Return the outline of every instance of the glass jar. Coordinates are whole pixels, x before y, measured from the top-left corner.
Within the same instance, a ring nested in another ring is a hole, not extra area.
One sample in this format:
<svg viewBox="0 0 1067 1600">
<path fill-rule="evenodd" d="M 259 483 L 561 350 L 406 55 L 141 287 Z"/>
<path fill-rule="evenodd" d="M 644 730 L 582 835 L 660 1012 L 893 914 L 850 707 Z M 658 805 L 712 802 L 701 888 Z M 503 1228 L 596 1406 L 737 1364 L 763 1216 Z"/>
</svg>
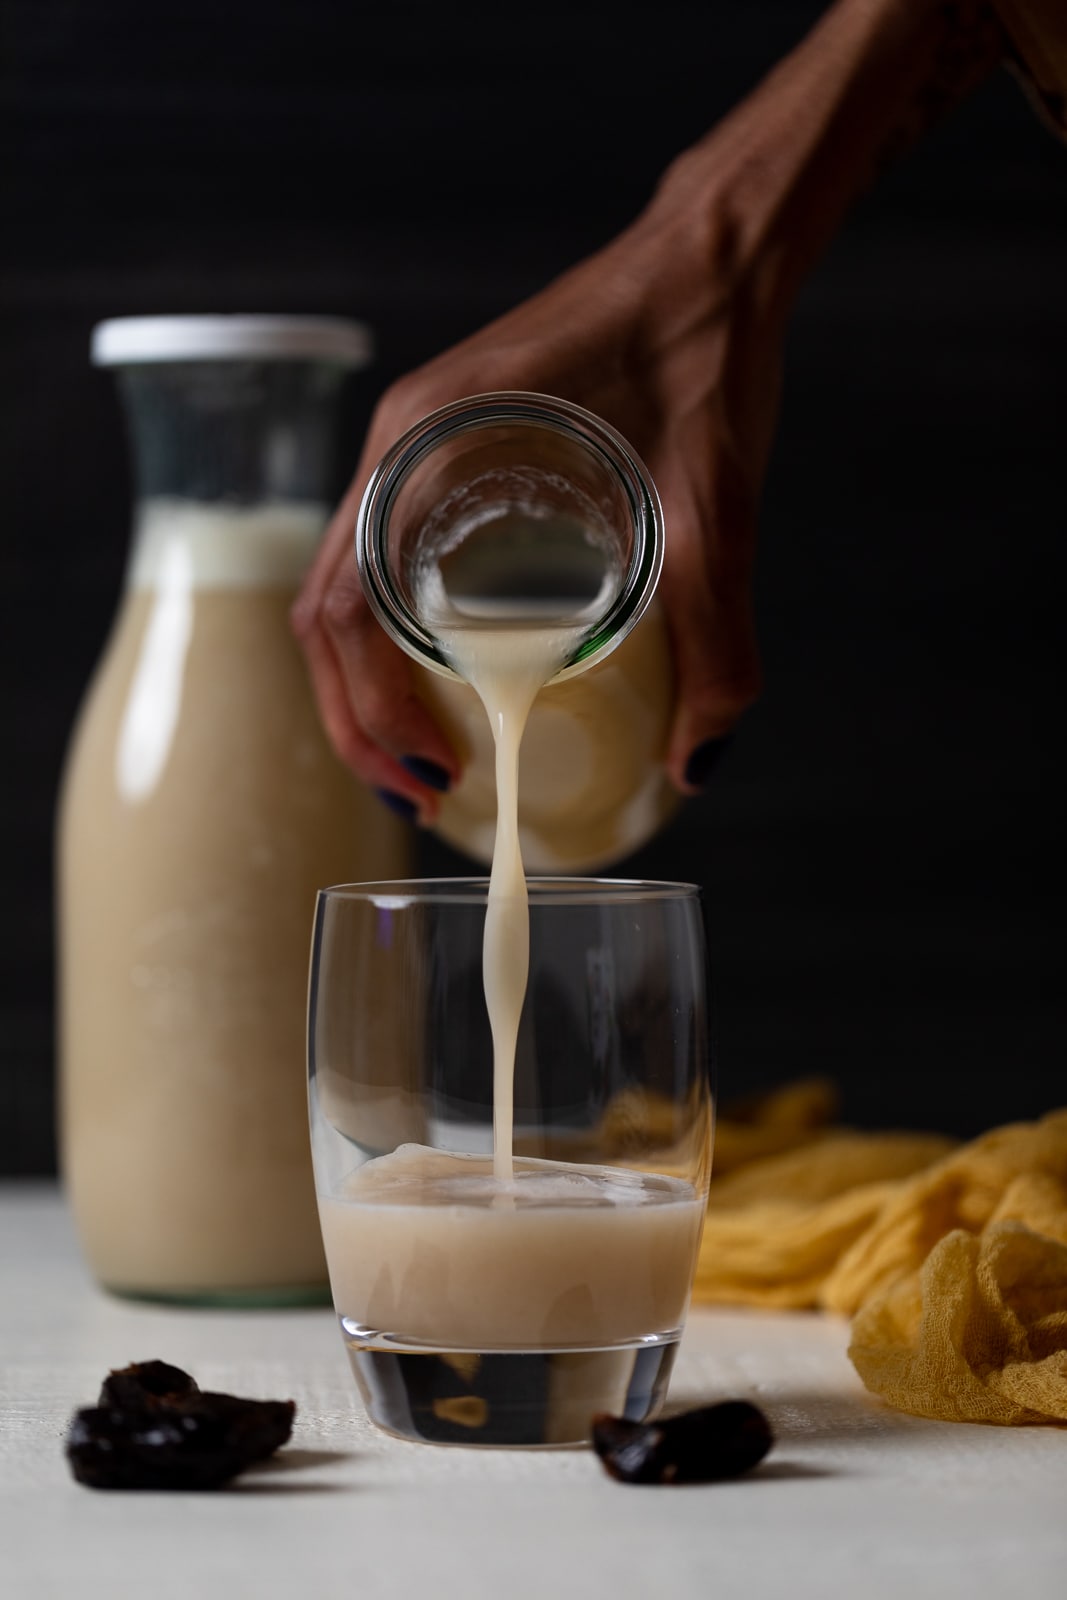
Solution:
<svg viewBox="0 0 1067 1600">
<path fill-rule="evenodd" d="M 94 330 L 93 360 L 117 370 L 133 446 L 137 487 L 133 540 L 120 611 L 72 737 L 62 791 L 58 835 L 62 1167 L 81 1241 L 99 1281 L 121 1294 L 194 1301 L 285 1303 L 321 1297 L 325 1276 L 308 1150 L 303 1042 L 310 931 L 317 889 L 334 882 L 405 874 L 411 866 L 406 831 L 338 764 L 320 728 L 301 654 L 288 626 L 288 610 L 329 515 L 334 419 L 344 377 L 369 357 L 369 339 L 362 326 L 311 318 L 178 317 L 114 320 Z"/>
<path fill-rule="evenodd" d="M 673 812 L 679 800 L 662 765 L 674 702 L 673 665 L 665 621 L 653 598 L 663 559 L 663 519 L 656 488 L 642 463 L 618 433 L 589 411 L 550 396 L 504 391 L 466 399 L 432 413 L 405 434 L 379 464 L 367 487 L 356 524 L 356 551 L 366 598 L 385 628 L 419 665 L 418 690 L 465 763 L 462 778 L 441 803 L 436 829 L 449 843 L 481 862 L 492 858 L 496 811 L 493 736 L 480 699 L 456 671 L 438 619 L 446 609 L 452 623 L 506 616 L 509 626 L 543 626 L 545 618 L 582 622 L 566 659 L 533 704 L 522 745 L 519 785 L 519 837 L 528 871 L 583 872 L 619 860 L 648 840 Z"/>
</svg>

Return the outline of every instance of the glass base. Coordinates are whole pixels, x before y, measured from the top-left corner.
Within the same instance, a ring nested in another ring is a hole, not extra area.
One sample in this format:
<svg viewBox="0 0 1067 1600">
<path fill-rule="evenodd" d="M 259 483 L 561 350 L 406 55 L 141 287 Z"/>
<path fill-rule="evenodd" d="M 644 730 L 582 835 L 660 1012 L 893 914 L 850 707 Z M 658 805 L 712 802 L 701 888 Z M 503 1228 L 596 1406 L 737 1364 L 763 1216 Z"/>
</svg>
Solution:
<svg viewBox="0 0 1067 1600">
<path fill-rule="evenodd" d="M 367 1346 L 341 1325 L 356 1381 L 371 1419 L 384 1430 L 403 1439 L 432 1443 L 486 1447 L 560 1447 L 588 1442 L 592 1417 L 600 1411 L 642 1422 L 656 1413 L 664 1400 L 677 1349 L 677 1339 L 602 1349 L 522 1352 L 417 1351 Z"/>
</svg>

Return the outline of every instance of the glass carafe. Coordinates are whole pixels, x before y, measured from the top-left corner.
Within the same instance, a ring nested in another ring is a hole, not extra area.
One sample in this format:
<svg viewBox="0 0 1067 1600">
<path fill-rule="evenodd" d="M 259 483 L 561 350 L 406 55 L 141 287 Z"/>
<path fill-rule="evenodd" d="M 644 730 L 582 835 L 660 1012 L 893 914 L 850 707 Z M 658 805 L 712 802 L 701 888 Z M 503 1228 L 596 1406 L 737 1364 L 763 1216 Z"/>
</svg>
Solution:
<svg viewBox="0 0 1067 1600">
<path fill-rule="evenodd" d="M 426 417 L 399 440 L 375 470 L 361 504 L 355 537 L 364 594 L 388 632 L 419 663 L 418 689 L 464 761 L 462 780 L 442 799 L 436 829 L 451 844 L 481 862 L 492 857 L 496 809 L 493 736 L 481 701 L 457 673 L 437 619 L 477 626 L 488 617 L 508 618 L 508 626 L 542 627 L 546 619 L 581 624 L 568 657 L 534 702 L 523 739 L 519 784 L 519 828 L 524 864 L 533 872 L 583 872 L 618 860 L 648 841 L 679 803 L 663 764 L 674 700 L 673 667 L 665 620 L 653 596 L 663 560 L 663 520 L 657 492 L 644 466 L 617 432 L 587 410 L 550 396 L 502 391 L 461 400 Z"/>
<path fill-rule="evenodd" d="M 115 1292 L 192 1301 L 283 1303 L 319 1297 L 325 1277 L 309 1158 L 303 1062 L 309 939 L 317 889 L 341 881 L 404 875 L 411 868 L 406 830 L 337 763 L 319 726 L 301 654 L 288 626 L 288 609 L 328 518 L 335 411 L 346 372 L 367 358 L 367 335 L 359 325 L 304 318 L 120 318 L 94 331 L 93 360 L 117 370 L 133 446 L 137 495 L 124 598 L 73 736 L 62 790 L 58 838 L 62 1167 L 79 1234 L 96 1277 Z"/>
</svg>

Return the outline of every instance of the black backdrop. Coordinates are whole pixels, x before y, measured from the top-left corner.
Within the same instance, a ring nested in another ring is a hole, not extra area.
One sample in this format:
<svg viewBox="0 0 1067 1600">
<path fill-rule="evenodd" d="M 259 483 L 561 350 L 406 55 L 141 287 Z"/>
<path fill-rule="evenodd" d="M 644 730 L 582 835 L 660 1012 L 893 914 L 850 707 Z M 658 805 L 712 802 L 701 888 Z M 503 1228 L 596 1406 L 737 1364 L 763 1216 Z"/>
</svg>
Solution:
<svg viewBox="0 0 1067 1600">
<path fill-rule="evenodd" d="M 728 1095 L 818 1070 L 837 1078 L 853 1122 L 938 1126 L 965 1133 L 1063 1101 L 1061 747 L 1058 634 L 1063 557 L 1067 154 L 1036 124 L 1016 87 L 1002 74 L 864 198 L 805 292 L 791 331 L 783 419 L 767 488 L 757 589 L 767 686 L 707 796 L 624 870 L 703 882 L 712 938 L 719 1072 Z M 109 379 L 87 367 L 88 330 L 102 316 L 135 312 L 251 310 L 353 314 L 375 325 L 381 359 L 353 394 L 346 438 L 351 465 L 374 394 L 390 379 L 533 290 L 632 217 L 669 158 L 713 122 L 799 37 L 822 8 L 805 0 L 666 0 L 624 7 L 545 0 L 535 8 L 230 0 L 5 0 L 3 228 L 4 630 L 6 872 L 1 921 L 0 1170 L 48 1170 L 51 1153 L 51 825 L 64 740 L 115 606 L 129 520 L 125 451 Z M 453 864 L 444 850 L 425 844 L 427 870 Z"/>
</svg>

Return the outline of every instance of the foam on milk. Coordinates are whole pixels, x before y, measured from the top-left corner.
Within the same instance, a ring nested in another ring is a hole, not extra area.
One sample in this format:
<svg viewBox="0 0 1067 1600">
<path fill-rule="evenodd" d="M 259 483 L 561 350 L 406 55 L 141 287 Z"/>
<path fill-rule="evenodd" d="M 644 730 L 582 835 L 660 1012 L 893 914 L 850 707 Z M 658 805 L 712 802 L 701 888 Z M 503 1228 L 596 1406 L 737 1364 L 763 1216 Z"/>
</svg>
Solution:
<svg viewBox="0 0 1067 1600">
<path fill-rule="evenodd" d="M 151 607 L 122 717 L 115 753 L 115 779 L 118 793 L 132 804 L 152 793 L 168 760 L 181 709 L 187 656 L 193 630 L 195 594 L 199 591 L 292 590 L 300 583 L 314 553 L 328 514 L 326 506 L 280 502 L 244 507 L 157 497 L 139 503 L 127 581 L 130 591 L 152 595 Z"/>
<path fill-rule="evenodd" d="M 186 575 L 190 587 L 218 590 L 296 588 L 306 573 L 330 514 L 325 504 L 278 501 L 245 506 L 223 502 L 206 503 L 167 497 L 152 497 L 138 504 L 127 582 L 132 590 L 166 590 L 172 587 L 177 564 Z"/>
<path fill-rule="evenodd" d="M 490 1158 L 475 1153 L 446 1151 L 411 1143 L 398 1146 L 388 1157 L 378 1158 L 353 1171 L 342 1183 L 338 1198 L 378 1205 L 492 1206 L 500 1195 L 500 1185 Z M 693 1198 L 691 1184 L 665 1175 L 604 1166 L 571 1164 L 543 1158 L 519 1157 L 513 1162 L 512 1191 L 516 1208 L 642 1206 L 652 1203 L 676 1203 Z"/>
</svg>

